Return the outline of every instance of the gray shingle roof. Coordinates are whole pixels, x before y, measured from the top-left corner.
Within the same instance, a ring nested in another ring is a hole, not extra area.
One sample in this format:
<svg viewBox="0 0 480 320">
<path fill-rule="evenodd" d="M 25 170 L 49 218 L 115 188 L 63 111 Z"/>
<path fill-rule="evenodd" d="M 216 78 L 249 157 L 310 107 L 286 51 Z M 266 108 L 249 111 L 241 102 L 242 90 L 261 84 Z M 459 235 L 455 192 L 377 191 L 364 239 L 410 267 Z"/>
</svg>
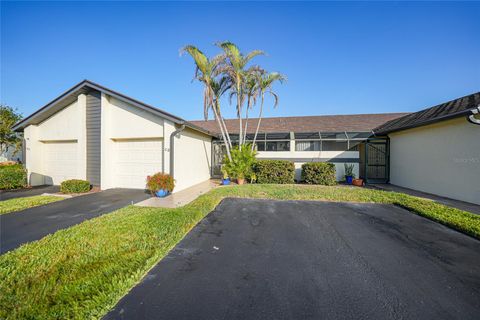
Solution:
<svg viewBox="0 0 480 320">
<path fill-rule="evenodd" d="M 404 116 L 396 119 L 391 120 L 379 126 L 374 129 L 375 134 L 380 135 L 384 135 L 394 131 L 398 131 L 421 126 L 470 114 L 470 110 L 477 108 L 480 104 L 480 92 L 478 92 L 473 94 L 453 100 L 413 113 Z"/>
<path fill-rule="evenodd" d="M 342 115 L 309 116 L 287 117 L 279 117 L 263 118 L 260 127 L 260 132 L 265 133 L 292 132 L 345 132 L 370 132 L 376 127 L 390 120 L 406 115 L 408 113 L 386 113 L 384 114 L 364 114 Z M 190 121 L 191 123 L 203 128 L 218 135 L 220 132 L 217 123 L 213 120 L 207 121 Z M 227 119 L 226 123 L 229 133 L 238 133 L 239 129 L 239 124 L 237 119 Z M 258 118 L 251 118 L 248 122 L 248 133 L 254 133 L 258 122 Z"/>
</svg>

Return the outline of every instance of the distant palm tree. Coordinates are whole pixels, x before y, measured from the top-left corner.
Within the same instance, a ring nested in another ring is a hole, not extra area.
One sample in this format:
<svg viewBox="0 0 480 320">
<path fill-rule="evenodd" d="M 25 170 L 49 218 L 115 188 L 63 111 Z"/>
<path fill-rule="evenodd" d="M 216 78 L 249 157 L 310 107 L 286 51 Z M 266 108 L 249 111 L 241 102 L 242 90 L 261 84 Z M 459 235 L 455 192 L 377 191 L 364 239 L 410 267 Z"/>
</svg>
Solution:
<svg viewBox="0 0 480 320">
<path fill-rule="evenodd" d="M 221 132 L 223 140 L 225 141 L 227 155 L 230 160 L 231 158 L 231 144 L 224 120 L 221 114 L 220 101 L 221 95 L 227 91 L 230 87 L 229 79 L 224 77 L 218 81 L 215 80 L 215 76 L 218 75 L 217 70 L 224 59 L 224 55 L 218 55 L 211 59 L 206 56 L 199 49 L 192 45 L 188 45 L 181 49 L 181 54 L 187 53 L 194 59 L 196 66 L 195 74 L 194 78 L 203 83 L 204 85 L 204 116 L 205 120 L 208 120 L 209 109 L 212 109 L 213 113 Z"/>
<path fill-rule="evenodd" d="M 259 89 L 259 81 L 261 78 L 261 73 L 254 69 L 253 72 L 248 73 L 246 79 L 244 86 L 244 90 L 246 97 L 247 101 L 247 105 L 245 115 L 244 137 L 243 140 L 245 143 L 248 129 L 249 111 L 256 104 L 257 98 L 260 92 Z"/>
<path fill-rule="evenodd" d="M 219 68 L 219 72 L 223 73 L 228 76 L 232 86 L 231 88 L 237 99 L 237 113 L 239 120 L 239 148 L 241 149 L 243 142 L 242 110 L 245 97 L 244 88 L 245 90 L 244 82 L 246 81 L 247 75 L 255 70 L 260 70 L 260 68 L 255 66 L 248 69 L 246 69 L 247 64 L 256 56 L 265 54 L 260 50 L 254 50 L 246 55 L 242 54 L 237 46 L 231 42 L 226 41 L 217 43 L 217 46 L 223 50 L 225 54 L 225 59 L 223 65 Z"/>
<path fill-rule="evenodd" d="M 268 74 L 262 74 L 258 81 L 259 92 L 261 101 L 260 106 L 258 119 L 257 126 L 254 137 L 252 145 L 252 151 L 255 147 L 255 144 L 263 114 L 263 109 L 265 94 L 268 93 L 273 96 L 274 100 L 274 109 L 278 104 L 278 97 L 276 93 L 272 91 L 272 86 L 275 81 L 282 83 L 286 80 L 286 77 L 281 74 L 276 72 L 273 72 Z"/>
</svg>

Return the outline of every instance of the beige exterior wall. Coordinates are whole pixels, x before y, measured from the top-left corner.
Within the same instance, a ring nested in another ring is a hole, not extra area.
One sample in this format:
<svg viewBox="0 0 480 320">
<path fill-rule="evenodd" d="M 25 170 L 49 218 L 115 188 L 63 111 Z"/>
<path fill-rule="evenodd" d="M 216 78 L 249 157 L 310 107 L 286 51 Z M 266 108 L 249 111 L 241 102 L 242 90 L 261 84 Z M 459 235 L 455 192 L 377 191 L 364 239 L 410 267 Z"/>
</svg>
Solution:
<svg viewBox="0 0 480 320">
<path fill-rule="evenodd" d="M 46 143 L 73 141 L 77 145 L 76 160 L 78 166 L 73 174 L 75 178 L 82 179 L 86 179 L 86 127 L 85 118 L 86 98 L 84 94 L 78 96 L 77 100 L 49 118 L 37 125 L 32 125 L 28 126 L 24 129 L 25 147 L 26 152 L 25 159 L 25 163 L 28 173 L 29 183 L 33 186 L 51 183 L 51 178 L 45 173 L 46 167 L 44 163 Z"/>
<path fill-rule="evenodd" d="M 294 162 L 295 166 L 295 179 L 299 181 L 301 178 L 301 166 L 306 162 L 305 159 L 309 159 L 311 161 L 318 161 L 318 159 L 325 159 L 325 161 L 334 162 L 336 169 L 337 182 L 338 181 L 344 180 L 344 163 L 339 162 L 335 163 L 335 159 L 343 159 L 347 158 L 354 159 L 359 159 L 359 151 L 296 151 L 293 139 L 290 144 L 291 151 L 259 151 L 257 157 L 259 159 L 287 159 Z M 354 172 L 357 178 L 359 175 L 359 166 L 358 162 L 352 162 L 354 165 Z"/>
<path fill-rule="evenodd" d="M 210 179 L 211 175 L 211 143 L 212 137 L 187 128 L 175 137 L 175 144 L 174 177 L 176 181 L 176 186 L 174 192 L 177 192 L 194 185 Z"/>
<path fill-rule="evenodd" d="M 118 99 L 102 93 L 101 99 L 102 113 L 101 152 L 101 189 L 117 188 L 115 175 L 119 170 L 117 159 L 117 152 L 118 152 L 116 141 L 140 141 L 150 139 L 163 139 L 164 129 L 164 120 L 161 118 Z M 163 148 L 157 151 L 163 153 Z M 148 174 L 153 174 L 156 172 L 152 172 Z"/>
<path fill-rule="evenodd" d="M 396 185 L 473 203 L 480 204 L 480 126 L 471 124 L 464 117 L 390 134 L 390 182 Z"/>
<path fill-rule="evenodd" d="M 133 188 L 143 188 L 147 176 L 159 172 L 170 172 L 170 134 L 177 129 L 174 123 L 116 98 L 102 93 L 101 100 L 101 189 L 121 187 L 129 187 L 131 180 Z M 86 95 L 80 94 L 76 101 L 39 124 L 27 126 L 23 131 L 26 142 L 26 165 L 29 175 L 30 185 L 39 185 L 52 183 L 59 184 L 63 177 L 69 175 L 79 179 L 86 179 L 87 156 L 86 151 Z M 211 151 L 211 137 L 187 128 L 175 140 L 175 166 L 176 192 L 204 181 L 210 179 Z M 47 166 L 47 153 L 54 154 L 60 158 L 67 154 L 62 151 L 62 146 L 68 147 L 68 164 L 59 169 L 58 176 L 53 174 L 47 175 L 47 171 L 52 171 L 56 162 L 49 161 Z M 74 153 L 76 166 L 72 166 L 72 157 Z M 126 177 L 124 182 L 118 180 L 122 174 Z"/>
</svg>

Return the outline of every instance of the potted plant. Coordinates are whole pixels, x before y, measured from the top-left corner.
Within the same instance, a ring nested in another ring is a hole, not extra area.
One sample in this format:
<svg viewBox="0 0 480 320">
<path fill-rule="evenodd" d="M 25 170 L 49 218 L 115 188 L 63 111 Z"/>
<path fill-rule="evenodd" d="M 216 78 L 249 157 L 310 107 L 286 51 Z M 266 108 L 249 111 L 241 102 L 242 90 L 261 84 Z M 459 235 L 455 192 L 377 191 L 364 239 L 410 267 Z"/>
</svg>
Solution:
<svg viewBox="0 0 480 320">
<path fill-rule="evenodd" d="M 352 184 L 352 181 L 355 177 L 355 175 L 353 171 L 354 169 L 354 164 L 346 164 L 345 162 L 344 166 L 345 170 L 345 179 L 347 184 Z"/>
<path fill-rule="evenodd" d="M 363 186 L 363 179 L 353 179 L 352 184 L 356 186 Z"/>
<path fill-rule="evenodd" d="M 147 189 L 154 195 L 158 197 L 164 197 L 173 191 L 175 184 L 173 177 L 168 174 L 162 173 L 157 173 L 147 177 Z"/>
<path fill-rule="evenodd" d="M 229 185 L 230 183 L 230 179 L 227 171 L 225 167 L 226 166 L 222 166 L 222 169 L 221 169 L 223 177 L 222 181 L 222 185 Z"/>
</svg>

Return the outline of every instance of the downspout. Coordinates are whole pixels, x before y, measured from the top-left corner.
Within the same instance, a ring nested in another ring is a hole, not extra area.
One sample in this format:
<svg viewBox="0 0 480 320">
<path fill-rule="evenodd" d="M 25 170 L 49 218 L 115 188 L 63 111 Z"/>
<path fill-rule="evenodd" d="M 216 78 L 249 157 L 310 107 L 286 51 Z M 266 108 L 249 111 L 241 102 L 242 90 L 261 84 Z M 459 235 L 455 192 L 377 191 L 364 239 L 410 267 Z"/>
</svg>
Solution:
<svg viewBox="0 0 480 320">
<path fill-rule="evenodd" d="M 170 174 L 174 179 L 174 145 L 175 147 L 174 140 L 176 135 L 180 133 L 185 129 L 185 125 L 183 124 L 182 123 L 181 127 L 176 130 L 170 134 Z"/>
<path fill-rule="evenodd" d="M 467 115 L 467 120 L 473 124 L 480 125 L 480 119 L 475 118 L 475 115 L 479 115 L 480 113 L 480 105 L 475 109 L 473 109 L 471 110 L 472 114 L 468 116 Z"/>
</svg>

